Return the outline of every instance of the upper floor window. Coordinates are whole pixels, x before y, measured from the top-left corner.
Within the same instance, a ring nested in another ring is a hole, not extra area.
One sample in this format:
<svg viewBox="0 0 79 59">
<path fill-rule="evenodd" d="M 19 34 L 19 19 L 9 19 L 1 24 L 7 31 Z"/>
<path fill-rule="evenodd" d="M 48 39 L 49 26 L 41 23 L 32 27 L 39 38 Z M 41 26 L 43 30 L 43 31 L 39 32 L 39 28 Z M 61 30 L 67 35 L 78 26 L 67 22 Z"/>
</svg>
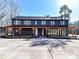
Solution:
<svg viewBox="0 0 79 59">
<path fill-rule="evenodd" d="M 20 24 L 20 20 L 15 20 L 14 23 L 15 25 L 19 25 Z"/>
<path fill-rule="evenodd" d="M 41 25 L 42 23 L 42 25 L 46 25 L 46 21 L 42 21 Z"/>
<path fill-rule="evenodd" d="M 24 21 L 25 26 L 26 25 L 30 25 L 31 23 L 31 21 L 27 20 L 28 21 Z"/>
<path fill-rule="evenodd" d="M 51 21 L 51 25 L 55 25 L 55 21 Z"/>
<path fill-rule="evenodd" d="M 35 21 L 35 25 L 37 25 L 37 21 Z"/>
<path fill-rule="evenodd" d="M 61 21 L 61 25 L 65 25 L 65 21 Z"/>
</svg>

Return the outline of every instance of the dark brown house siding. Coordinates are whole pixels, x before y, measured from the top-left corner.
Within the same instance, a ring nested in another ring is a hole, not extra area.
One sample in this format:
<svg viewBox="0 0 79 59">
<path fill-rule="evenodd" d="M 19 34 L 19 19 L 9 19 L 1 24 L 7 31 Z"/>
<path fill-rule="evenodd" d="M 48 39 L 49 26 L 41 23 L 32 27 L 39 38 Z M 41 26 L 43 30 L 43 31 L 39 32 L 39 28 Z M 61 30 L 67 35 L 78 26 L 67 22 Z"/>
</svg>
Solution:
<svg viewBox="0 0 79 59">
<path fill-rule="evenodd" d="M 41 37 L 39 36 L 43 37 L 41 36 L 48 37 L 53 37 L 60 38 L 64 38 L 68 37 L 68 24 L 69 20 L 65 19 L 67 20 L 60 19 L 57 17 L 16 17 L 12 19 L 12 26 L 7 26 L 6 29 L 6 37 Z"/>
</svg>

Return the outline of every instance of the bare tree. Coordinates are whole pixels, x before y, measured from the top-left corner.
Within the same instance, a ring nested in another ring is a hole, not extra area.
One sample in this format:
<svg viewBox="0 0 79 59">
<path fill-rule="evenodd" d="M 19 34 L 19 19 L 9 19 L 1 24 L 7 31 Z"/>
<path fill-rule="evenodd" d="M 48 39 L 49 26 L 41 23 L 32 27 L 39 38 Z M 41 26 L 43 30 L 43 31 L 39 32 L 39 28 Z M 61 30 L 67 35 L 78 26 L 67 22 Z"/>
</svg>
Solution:
<svg viewBox="0 0 79 59">
<path fill-rule="evenodd" d="M 1 0 L 0 3 L 0 19 L 4 17 L 5 17 L 4 8 L 5 10 L 6 4 L 6 0 Z"/>
<path fill-rule="evenodd" d="M 16 2 L 14 1 L 16 0 L 0 0 L 0 26 L 4 25 L 3 26 L 12 24 L 11 23 L 11 19 L 14 17 L 19 15 L 20 11 L 18 10 L 20 10 Z"/>
<path fill-rule="evenodd" d="M 20 12 L 20 8 L 19 7 L 15 1 L 16 0 L 6 0 L 8 1 L 7 10 L 8 11 L 7 14 L 8 14 L 6 18 L 7 19 L 6 23 L 7 25 L 11 25 L 11 19 L 14 17 L 18 16 Z"/>
<path fill-rule="evenodd" d="M 17 2 L 16 4 L 14 0 L 9 0 L 10 6 L 10 17 L 12 18 L 18 15 L 19 15 L 19 8 L 17 4 Z"/>
</svg>

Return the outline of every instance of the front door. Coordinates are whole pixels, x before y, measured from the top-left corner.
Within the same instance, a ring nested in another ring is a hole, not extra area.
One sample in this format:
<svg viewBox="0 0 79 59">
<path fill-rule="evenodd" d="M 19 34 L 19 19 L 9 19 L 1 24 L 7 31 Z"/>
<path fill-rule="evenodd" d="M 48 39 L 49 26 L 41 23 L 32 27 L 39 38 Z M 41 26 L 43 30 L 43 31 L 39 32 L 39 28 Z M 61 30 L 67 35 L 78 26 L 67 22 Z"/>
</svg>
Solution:
<svg viewBox="0 0 79 59">
<path fill-rule="evenodd" d="M 43 28 L 38 28 L 38 36 L 40 37 L 41 36 L 45 36 L 45 29 Z"/>
</svg>

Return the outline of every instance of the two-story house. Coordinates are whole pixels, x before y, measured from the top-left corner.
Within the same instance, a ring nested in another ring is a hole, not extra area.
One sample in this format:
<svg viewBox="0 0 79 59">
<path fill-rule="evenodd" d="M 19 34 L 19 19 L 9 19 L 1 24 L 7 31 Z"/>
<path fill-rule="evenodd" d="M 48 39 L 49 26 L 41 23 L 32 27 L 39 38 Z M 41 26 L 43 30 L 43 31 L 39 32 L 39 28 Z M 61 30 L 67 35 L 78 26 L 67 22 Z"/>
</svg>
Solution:
<svg viewBox="0 0 79 59">
<path fill-rule="evenodd" d="M 31 17 L 33 16 L 16 16 L 18 17 L 14 17 L 12 20 L 11 18 L 12 24 L 11 26 L 7 26 L 6 29 L 6 37 L 41 37 L 39 36 L 47 37 L 51 37 L 66 38 L 68 35 L 68 25 L 69 19 L 65 19 L 65 20 L 59 17 L 50 17 L 36 16 Z"/>
</svg>

